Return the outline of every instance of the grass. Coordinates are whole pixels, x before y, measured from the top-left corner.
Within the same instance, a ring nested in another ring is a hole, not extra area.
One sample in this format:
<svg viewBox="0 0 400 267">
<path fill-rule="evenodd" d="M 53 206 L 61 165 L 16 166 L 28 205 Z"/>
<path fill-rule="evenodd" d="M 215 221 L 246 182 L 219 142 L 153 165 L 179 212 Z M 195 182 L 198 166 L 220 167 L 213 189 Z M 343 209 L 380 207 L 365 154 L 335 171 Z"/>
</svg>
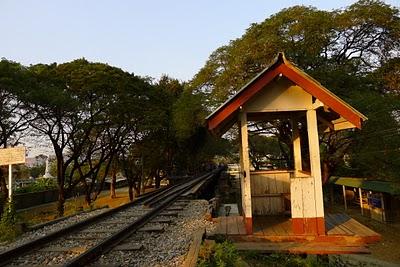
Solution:
<svg viewBox="0 0 400 267">
<path fill-rule="evenodd" d="M 22 232 L 21 228 L 17 225 L 8 225 L 0 224 L 0 240 L 1 244 L 3 242 L 7 243 L 12 241 L 16 239 Z"/>
<path fill-rule="evenodd" d="M 233 243 L 226 240 L 216 239 L 218 240 L 206 240 L 202 245 L 199 252 L 197 266 L 204 267 L 253 267 L 262 267 L 266 266 L 277 267 L 327 267 L 340 266 L 338 267 L 357 266 L 344 261 L 338 257 L 333 257 L 313 255 L 276 254 L 265 254 L 254 251 L 238 251 Z"/>
<path fill-rule="evenodd" d="M 203 244 L 199 252 L 198 262 L 197 266 L 201 267 L 228 266 L 239 266 L 239 256 L 238 252 L 235 247 L 231 242 L 227 241 L 223 241 L 222 243 L 211 242 Z"/>
<path fill-rule="evenodd" d="M 13 240 L 19 235 L 23 232 L 22 231 L 21 227 L 17 224 L 17 215 L 15 209 L 14 203 L 12 202 L 10 203 L 6 203 L 4 207 L 2 216 L 0 222 L 0 242 L 9 242 Z"/>
<path fill-rule="evenodd" d="M 255 252 L 241 252 L 240 255 L 243 260 L 250 266 L 259 267 L 263 266 L 282 267 L 307 267 L 342 266 L 340 265 L 333 265 L 330 263 L 328 258 L 323 256 L 307 255 L 280 254 L 263 254 Z"/>
</svg>

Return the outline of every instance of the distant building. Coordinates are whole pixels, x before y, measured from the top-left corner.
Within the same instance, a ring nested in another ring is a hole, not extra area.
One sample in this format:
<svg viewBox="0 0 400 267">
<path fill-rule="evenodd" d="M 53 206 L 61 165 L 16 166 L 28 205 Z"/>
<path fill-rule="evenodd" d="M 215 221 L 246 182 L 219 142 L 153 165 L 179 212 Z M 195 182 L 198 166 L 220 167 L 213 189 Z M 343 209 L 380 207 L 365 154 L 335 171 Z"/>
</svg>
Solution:
<svg viewBox="0 0 400 267">
<path fill-rule="evenodd" d="M 25 165 L 30 168 L 33 167 L 41 166 L 46 164 L 47 156 L 42 154 L 39 155 L 35 157 L 26 158 L 26 162 Z"/>
</svg>

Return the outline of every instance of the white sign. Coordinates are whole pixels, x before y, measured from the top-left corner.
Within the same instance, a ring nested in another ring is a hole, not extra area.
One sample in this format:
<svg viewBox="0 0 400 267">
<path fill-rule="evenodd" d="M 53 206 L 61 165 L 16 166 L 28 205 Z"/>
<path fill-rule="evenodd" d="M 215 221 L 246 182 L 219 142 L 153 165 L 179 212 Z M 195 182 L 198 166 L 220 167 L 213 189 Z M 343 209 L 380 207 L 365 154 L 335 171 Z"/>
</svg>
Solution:
<svg viewBox="0 0 400 267">
<path fill-rule="evenodd" d="M 25 163 L 25 147 L 20 146 L 22 147 L 17 147 L 0 149 L 0 166 L 2 165 L 6 165 L 21 164 Z"/>
</svg>

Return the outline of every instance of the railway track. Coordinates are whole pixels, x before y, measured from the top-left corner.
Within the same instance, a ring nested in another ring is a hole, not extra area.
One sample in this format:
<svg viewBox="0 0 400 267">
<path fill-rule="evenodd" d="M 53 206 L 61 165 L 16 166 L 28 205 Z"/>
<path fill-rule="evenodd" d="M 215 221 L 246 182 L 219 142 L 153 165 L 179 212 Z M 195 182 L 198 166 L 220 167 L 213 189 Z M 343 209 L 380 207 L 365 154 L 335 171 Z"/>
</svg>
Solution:
<svg viewBox="0 0 400 267">
<path fill-rule="evenodd" d="M 156 217 L 160 215 L 165 216 L 174 212 L 174 205 L 179 208 L 180 198 L 183 194 L 191 191 L 206 180 L 212 179 L 220 170 L 216 170 L 178 185 L 173 186 L 146 194 L 139 198 L 135 201 L 92 217 L 88 219 L 51 233 L 45 236 L 23 244 L 19 246 L 0 253 L 0 266 L 54 265 L 61 266 L 81 266 L 89 264 L 108 252 L 124 240 L 132 236 L 147 224 L 152 222 L 160 222 Z"/>
</svg>

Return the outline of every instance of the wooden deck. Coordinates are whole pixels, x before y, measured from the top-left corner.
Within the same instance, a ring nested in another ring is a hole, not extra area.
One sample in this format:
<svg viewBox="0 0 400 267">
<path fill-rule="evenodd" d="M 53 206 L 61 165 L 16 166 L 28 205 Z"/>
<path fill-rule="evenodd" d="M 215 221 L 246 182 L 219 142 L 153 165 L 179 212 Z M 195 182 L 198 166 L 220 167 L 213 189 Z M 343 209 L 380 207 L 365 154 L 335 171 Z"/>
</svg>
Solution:
<svg viewBox="0 0 400 267">
<path fill-rule="evenodd" d="M 237 243 L 240 249 L 250 249 L 261 250 L 262 247 L 265 252 L 272 251 L 276 251 L 295 253 L 327 254 L 338 253 L 368 253 L 364 246 L 369 243 L 373 243 L 380 240 L 380 235 L 352 218 L 345 214 L 326 214 L 325 221 L 327 234 L 323 236 L 294 235 L 292 231 L 291 222 L 290 218 L 282 216 L 265 216 L 253 217 L 253 235 L 246 235 L 244 223 L 241 216 L 232 216 L 216 218 L 218 224 L 216 234 L 226 235 L 232 240 Z M 260 247 L 255 243 L 268 242 Z"/>
</svg>

